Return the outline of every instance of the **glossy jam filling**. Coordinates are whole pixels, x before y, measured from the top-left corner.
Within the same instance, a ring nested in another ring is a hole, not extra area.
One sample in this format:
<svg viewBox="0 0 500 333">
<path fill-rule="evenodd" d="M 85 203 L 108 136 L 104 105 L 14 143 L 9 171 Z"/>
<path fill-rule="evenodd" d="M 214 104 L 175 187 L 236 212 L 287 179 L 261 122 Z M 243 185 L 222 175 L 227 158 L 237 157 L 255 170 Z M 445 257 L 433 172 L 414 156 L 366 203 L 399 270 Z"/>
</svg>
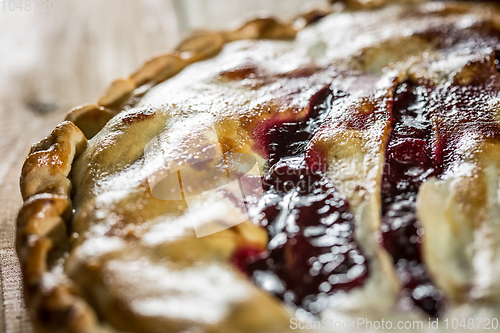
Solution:
<svg viewBox="0 0 500 333">
<path fill-rule="evenodd" d="M 485 140 L 500 140 L 500 130 L 491 113 L 491 101 L 497 99 L 500 88 L 500 79 L 496 69 L 497 63 L 493 58 L 470 66 L 477 66 L 478 74 L 465 85 L 459 82 L 440 86 L 425 84 L 418 85 L 410 81 L 400 83 L 395 92 L 392 114 L 392 131 L 387 147 L 381 192 L 382 200 L 382 232 L 384 245 L 393 258 L 397 272 L 405 288 L 403 297 L 410 299 L 419 307 L 431 315 L 437 316 L 444 311 L 445 303 L 442 293 L 433 285 L 422 259 L 421 246 L 424 233 L 416 214 L 416 200 L 419 186 L 430 177 L 446 178 L 453 174 L 456 166 L 464 159 L 462 146 L 470 150 Z"/>
<path fill-rule="evenodd" d="M 316 313 L 326 307 L 326 297 L 333 293 L 353 288 L 360 285 L 366 280 L 368 272 L 367 262 L 354 237 L 354 221 L 347 202 L 339 193 L 324 173 L 324 162 L 306 146 L 327 116 L 333 99 L 344 95 L 325 87 L 311 99 L 307 116 L 302 121 L 270 122 L 262 139 L 266 145 L 270 168 L 265 180 L 265 192 L 259 204 L 257 217 L 261 224 L 268 232 L 270 240 L 267 251 L 260 253 L 247 249 L 242 249 L 235 254 L 235 263 L 252 278 L 257 285 L 281 298 L 287 302 L 299 306 L 312 313 Z"/>
<path fill-rule="evenodd" d="M 422 86 L 415 85 L 411 82 L 404 82 L 397 87 L 392 112 L 392 131 L 387 147 L 381 190 L 382 204 L 382 232 L 384 245 L 393 258 L 398 275 L 406 289 L 404 296 L 408 297 L 423 310 L 431 315 L 436 316 L 443 306 L 441 292 L 435 288 L 431 282 L 427 271 L 423 263 L 420 248 L 422 241 L 423 230 L 416 216 L 416 199 L 419 186 L 429 177 L 438 175 L 441 170 L 438 162 L 433 159 L 432 152 L 432 126 L 425 99 L 428 94 L 428 89 Z"/>
</svg>

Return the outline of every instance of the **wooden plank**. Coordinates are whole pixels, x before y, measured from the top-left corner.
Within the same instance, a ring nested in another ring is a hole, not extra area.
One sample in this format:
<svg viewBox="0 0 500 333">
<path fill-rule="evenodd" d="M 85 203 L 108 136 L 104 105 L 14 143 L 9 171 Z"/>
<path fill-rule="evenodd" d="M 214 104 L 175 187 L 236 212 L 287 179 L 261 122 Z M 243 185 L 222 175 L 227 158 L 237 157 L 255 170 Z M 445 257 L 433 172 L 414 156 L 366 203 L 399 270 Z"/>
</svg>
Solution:
<svg viewBox="0 0 500 333">
<path fill-rule="evenodd" d="M 5 332 L 13 333 L 22 332 L 32 332 L 32 328 L 23 301 L 22 303 L 23 295 L 22 296 L 23 290 L 20 281 L 21 277 L 21 273 L 18 260 L 13 249 L 9 249 L 5 250 L 0 250 L 0 257 L 2 261 L 2 269 L 1 273 L 3 294 L 3 317 L 5 318 L 4 327 Z"/>
</svg>

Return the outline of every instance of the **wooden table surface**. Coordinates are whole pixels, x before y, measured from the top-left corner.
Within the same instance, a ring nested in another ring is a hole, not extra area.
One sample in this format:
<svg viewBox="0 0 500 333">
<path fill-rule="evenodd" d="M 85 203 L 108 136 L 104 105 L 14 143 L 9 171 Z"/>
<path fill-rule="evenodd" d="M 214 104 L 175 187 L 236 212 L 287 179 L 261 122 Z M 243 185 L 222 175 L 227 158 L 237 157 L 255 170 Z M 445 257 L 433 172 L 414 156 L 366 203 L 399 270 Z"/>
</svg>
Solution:
<svg viewBox="0 0 500 333">
<path fill-rule="evenodd" d="M 111 81 L 119 77 L 126 77 L 144 61 L 153 54 L 172 49 L 189 28 L 211 25 L 216 29 L 226 25 L 235 18 L 259 9 L 277 12 L 286 17 L 299 11 L 305 0 L 257 0 L 250 2 L 243 0 L 58 0 L 46 1 L 45 12 L 41 11 L 44 0 L 21 1 L 25 4 L 30 1 L 30 8 L 18 8 L 19 0 L 0 0 L 0 260 L 1 302 L 3 306 L 0 312 L 0 333 L 33 332 L 23 301 L 20 269 L 14 246 L 16 216 L 22 202 L 18 184 L 21 167 L 31 145 L 46 136 L 64 117 L 67 110 L 79 104 L 96 102 L 99 96 Z M 186 7 L 193 16 L 186 15 Z"/>
</svg>

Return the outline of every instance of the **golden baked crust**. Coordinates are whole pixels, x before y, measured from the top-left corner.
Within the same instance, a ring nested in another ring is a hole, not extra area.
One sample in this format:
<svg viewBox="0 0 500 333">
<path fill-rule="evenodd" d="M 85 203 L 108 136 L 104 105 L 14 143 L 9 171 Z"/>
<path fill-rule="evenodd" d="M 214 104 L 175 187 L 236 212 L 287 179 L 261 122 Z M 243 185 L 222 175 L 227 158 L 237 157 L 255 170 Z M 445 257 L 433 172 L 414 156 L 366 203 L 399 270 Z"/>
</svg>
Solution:
<svg viewBox="0 0 500 333">
<path fill-rule="evenodd" d="M 26 291 L 26 301 L 36 329 L 42 332 L 106 332 L 117 331 L 107 324 L 98 322 L 95 312 L 82 297 L 82 289 L 61 272 L 56 272 L 55 266 L 62 268 L 60 260 L 68 250 L 70 242 L 66 225 L 71 222 L 72 208 L 70 196 L 72 189 L 71 182 L 68 178 L 73 161 L 86 148 L 87 138 L 91 139 L 120 110 L 135 102 L 151 87 L 173 76 L 183 69 L 187 64 L 202 60 L 218 53 L 226 42 L 249 38 L 264 38 L 287 39 L 293 38 L 296 33 L 295 29 L 272 18 L 259 18 L 247 22 L 237 30 L 226 32 L 211 32 L 194 35 L 183 41 L 173 53 L 157 56 L 148 61 L 127 79 L 119 79 L 113 82 L 96 105 L 90 104 L 79 106 L 69 111 L 65 122 L 61 123 L 48 137 L 33 146 L 24 164 L 20 181 L 24 204 L 19 214 L 16 245 L 23 272 Z M 234 239 L 245 238 L 245 229 L 243 225 Z M 265 299 L 257 305 L 266 304 Z"/>
<path fill-rule="evenodd" d="M 200 33 L 182 42 L 174 52 L 153 58 L 127 79 L 115 80 L 96 105 L 86 105 L 70 110 L 66 119 L 45 139 L 33 146 L 23 168 L 20 187 L 25 201 L 18 218 L 17 247 L 22 267 L 28 308 L 37 329 L 42 332 L 180 332 L 193 329 L 205 332 L 285 332 L 294 316 L 305 319 L 256 286 L 229 262 L 238 247 L 267 248 L 268 235 L 249 220 L 213 235 L 197 239 L 191 225 L 185 201 L 163 201 L 152 196 L 147 179 L 159 167 L 145 147 L 155 137 L 161 138 L 163 153 L 180 161 L 206 127 L 214 127 L 224 153 L 243 153 L 256 157 L 255 175 L 266 172 L 266 160 L 255 134 L 256 128 L 274 119 L 301 119 L 307 115 L 310 99 L 327 84 L 349 93 L 310 141 L 311 148 L 324 154 L 328 165 L 327 175 L 350 204 L 356 227 L 356 239 L 369 259 L 370 274 L 365 284 L 348 292 L 320 313 L 322 318 L 336 318 L 340 315 L 392 319 L 428 317 L 418 308 L 407 309 L 397 301 L 403 285 L 387 251 L 378 241 L 382 210 L 381 197 L 386 149 L 392 134 L 390 113 L 398 87 L 410 81 L 437 87 L 474 85 L 496 75 L 494 51 L 491 44 L 477 45 L 477 40 L 500 28 L 500 14 L 494 5 L 446 2 L 411 5 L 391 5 L 375 10 L 340 11 L 297 33 L 296 26 L 316 20 L 315 14 L 303 15 L 302 23 L 284 24 L 269 18 L 256 19 L 233 31 Z M 431 177 L 419 187 L 416 212 L 425 232 L 424 261 L 435 284 L 442 290 L 449 302 L 446 314 L 457 317 L 488 316 L 499 312 L 500 286 L 493 278 L 498 267 L 498 196 L 500 161 L 498 141 L 483 134 L 471 134 L 462 144 L 456 166 L 444 178 Z M 206 214 L 194 217 L 200 223 L 216 220 L 224 225 L 242 214 L 240 208 L 225 197 L 211 193 L 196 199 L 207 206 Z M 475 102 L 498 124 L 498 92 L 496 76 Z M 359 125 L 356 116 L 368 115 Z M 464 42 L 462 31 L 472 40 Z"/>
</svg>

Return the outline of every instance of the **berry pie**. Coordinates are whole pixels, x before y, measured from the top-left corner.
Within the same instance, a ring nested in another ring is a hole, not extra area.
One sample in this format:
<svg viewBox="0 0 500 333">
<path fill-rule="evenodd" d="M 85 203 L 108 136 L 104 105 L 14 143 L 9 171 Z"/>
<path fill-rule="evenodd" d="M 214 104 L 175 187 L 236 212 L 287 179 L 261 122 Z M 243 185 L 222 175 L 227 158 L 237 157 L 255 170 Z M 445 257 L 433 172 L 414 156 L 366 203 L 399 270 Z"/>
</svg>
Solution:
<svg viewBox="0 0 500 333">
<path fill-rule="evenodd" d="M 484 318 L 494 320 L 500 313 L 500 6 L 493 2 L 361 1 L 350 0 L 306 13 L 290 23 L 264 17 L 248 21 L 233 31 L 201 32 L 183 41 L 174 51 L 153 57 L 128 78 L 114 81 L 97 103 L 74 107 L 50 135 L 33 146 L 22 169 L 21 186 L 24 204 L 18 216 L 17 247 L 24 278 L 26 304 L 38 332 L 288 332 L 306 323 L 361 318 L 377 321 Z"/>
</svg>

